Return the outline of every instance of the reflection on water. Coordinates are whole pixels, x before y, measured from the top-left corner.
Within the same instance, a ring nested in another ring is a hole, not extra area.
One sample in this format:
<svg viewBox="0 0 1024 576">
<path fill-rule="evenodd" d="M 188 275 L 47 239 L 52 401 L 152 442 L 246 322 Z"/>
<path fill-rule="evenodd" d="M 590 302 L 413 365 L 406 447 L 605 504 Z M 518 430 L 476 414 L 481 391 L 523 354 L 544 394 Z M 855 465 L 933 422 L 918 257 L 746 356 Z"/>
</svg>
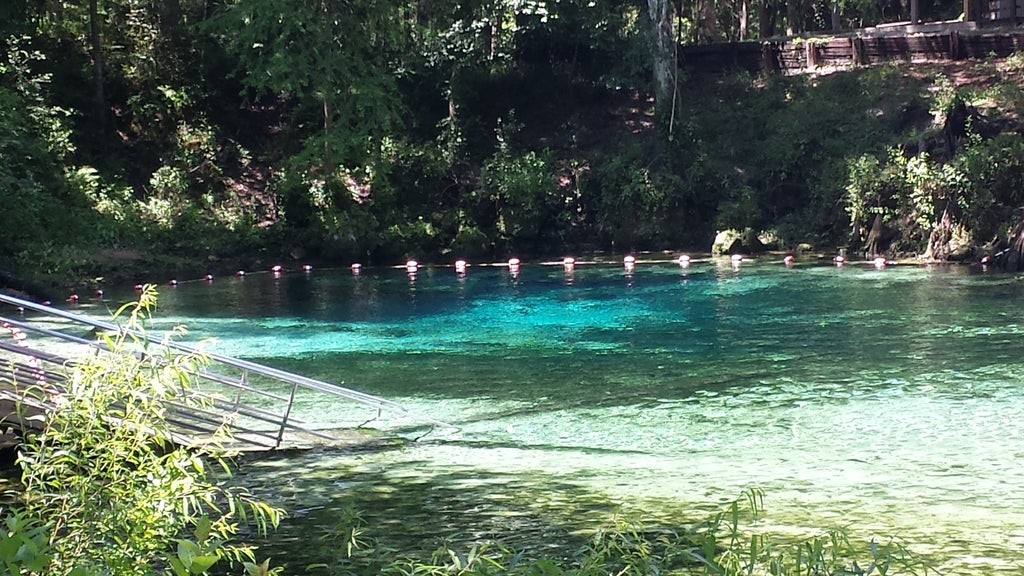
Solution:
<svg viewBox="0 0 1024 576">
<path fill-rule="evenodd" d="M 1024 283 L 1012 278 L 957 269 L 826 267 L 747 263 L 738 268 L 725 265 L 640 265 L 627 276 L 620 267 L 577 266 L 568 278 L 561 266 L 523 268 L 515 278 L 500 268 L 471 268 L 464 278 L 447 269 L 420 269 L 414 280 L 401 271 L 326 272 L 236 279 L 182 286 L 161 295 L 160 323 L 187 323 L 194 337 L 214 337 L 210 348 L 379 394 L 460 427 L 394 449 L 353 453 L 320 452 L 248 463 L 242 476 L 261 493 L 295 511 L 275 543 L 284 558 L 316 554 L 300 543 L 335 521 L 351 500 L 365 510 L 378 536 L 428 549 L 447 538 L 500 537 L 514 543 L 535 543 L 607 522 L 615 509 L 641 513 L 666 523 L 691 520 L 754 485 L 767 490 L 768 522 L 780 534 L 804 535 L 843 525 L 864 542 L 877 534 L 899 536 L 953 574 L 1024 573 L 1024 479 L 1019 462 L 1024 455 L 1021 344 Z M 349 406 L 300 406 L 308 417 L 334 423 Z"/>
</svg>

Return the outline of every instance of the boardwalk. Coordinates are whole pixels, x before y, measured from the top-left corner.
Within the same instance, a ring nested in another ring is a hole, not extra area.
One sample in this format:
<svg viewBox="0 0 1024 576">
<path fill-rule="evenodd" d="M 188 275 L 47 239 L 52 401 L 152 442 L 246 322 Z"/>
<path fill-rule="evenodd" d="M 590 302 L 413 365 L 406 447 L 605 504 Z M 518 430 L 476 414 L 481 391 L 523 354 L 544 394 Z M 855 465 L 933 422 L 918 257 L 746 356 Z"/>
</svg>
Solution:
<svg viewBox="0 0 1024 576">
<path fill-rule="evenodd" d="M 171 400 L 167 417 L 177 444 L 192 445 L 210 441 L 221 426 L 227 426 L 234 440 L 232 448 L 243 450 L 302 449 L 325 445 L 348 445 L 376 440 L 380 433 L 362 426 L 389 414 L 392 426 L 423 435 L 436 427 L 451 428 L 450 424 L 414 413 L 389 400 L 347 388 L 243 360 L 206 353 L 156 337 L 136 334 L 154 348 L 165 349 L 172 354 L 200 354 L 210 362 L 192 373 L 198 385 L 184 397 Z M 112 354 L 102 338 L 84 337 L 75 334 L 122 330 L 119 326 L 0 294 L 0 306 L 13 314 L 0 314 L 0 323 L 5 328 L 0 336 L 0 357 L 4 368 L 0 373 L 0 426 L 20 434 L 42 425 L 44 414 L 53 407 L 53 399 L 63 393 L 69 369 L 86 354 Z M 315 423 L 302 413 L 323 405 L 344 406 L 343 415 L 328 423 Z"/>
<path fill-rule="evenodd" d="M 688 75 L 699 77 L 738 71 L 787 75 L 844 69 L 890 62 L 922 62 L 951 61 L 992 57 L 1005 57 L 1024 49 L 1024 30 L 983 28 L 972 22 L 938 22 L 914 25 L 906 23 L 831 34 L 812 34 L 792 38 L 685 46 L 680 47 L 680 66 Z"/>
</svg>

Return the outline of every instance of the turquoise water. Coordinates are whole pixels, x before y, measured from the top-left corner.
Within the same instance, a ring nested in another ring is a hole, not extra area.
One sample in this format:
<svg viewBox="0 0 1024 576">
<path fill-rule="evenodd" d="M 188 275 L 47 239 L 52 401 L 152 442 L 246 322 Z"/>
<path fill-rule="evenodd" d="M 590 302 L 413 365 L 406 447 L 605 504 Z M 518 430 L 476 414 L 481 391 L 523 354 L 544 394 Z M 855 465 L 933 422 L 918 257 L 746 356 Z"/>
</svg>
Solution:
<svg viewBox="0 0 1024 576">
<path fill-rule="evenodd" d="M 779 535 L 799 537 L 846 526 L 855 540 L 895 535 L 950 574 L 1024 574 L 1024 449 L 1023 282 L 1017 278 L 962 268 L 828 266 L 704 261 L 682 270 L 674 264 L 641 262 L 632 275 L 614 265 L 580 266 L 569 276 L 558 266 L 524 266 L 517 277 L 500 267 L 473 267 L 461 278 L 449 268 L 423 269 L 414 278 L 394 269 L 247 275 L 160 289 L 159 324 L 187 323 L 191 338 L 214 338 L 206 347 L 388 397 L 412 409 L 458 426 L 391 449 L 350 453 L 324 451 L 247 463 L 241 477 L 261 494 L 294 511 L 270 548 L 298 567 L 320 554 L 308 541 L 333 524 L 350 501 L 364 509 L 377 536 L 430 549 L 441 536 L 457 540 L 496 536 L 523 546 L 607 522 L 614 512 L 636 513 L 665 524 L 695 519 L 753 486 L 766 490 L 767 527 Z M 363 418 L 347 405 L 304 406 L 312 419 L 333 425 Z M 377 425 L 410 434 L 409 422 L 383 417 Z"/>
</svg>

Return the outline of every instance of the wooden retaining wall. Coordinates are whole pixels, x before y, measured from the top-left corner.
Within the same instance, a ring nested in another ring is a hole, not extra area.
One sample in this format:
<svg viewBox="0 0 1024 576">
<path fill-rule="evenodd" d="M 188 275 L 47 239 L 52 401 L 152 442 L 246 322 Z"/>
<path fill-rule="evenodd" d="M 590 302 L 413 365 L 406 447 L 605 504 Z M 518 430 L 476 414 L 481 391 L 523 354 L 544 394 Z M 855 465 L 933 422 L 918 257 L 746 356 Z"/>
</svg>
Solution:
<svg viewBox="0 0 1024 576">
<path fill-rule="evenodd" d="M 803 39 L 799 38 L 776 41 L 754 41 L 680 47 L 680 66 L 689 76 L 704 76 L 736 71 L 794 74 L 824 69 L 838 69 L 896 61 L 944 61 L 970 58 L 1005 57 L 1024 49 L 1024 31 L 982 32 L 951 31 L 900 35 L 862 36 L 858 35 Z"/>
</svg>

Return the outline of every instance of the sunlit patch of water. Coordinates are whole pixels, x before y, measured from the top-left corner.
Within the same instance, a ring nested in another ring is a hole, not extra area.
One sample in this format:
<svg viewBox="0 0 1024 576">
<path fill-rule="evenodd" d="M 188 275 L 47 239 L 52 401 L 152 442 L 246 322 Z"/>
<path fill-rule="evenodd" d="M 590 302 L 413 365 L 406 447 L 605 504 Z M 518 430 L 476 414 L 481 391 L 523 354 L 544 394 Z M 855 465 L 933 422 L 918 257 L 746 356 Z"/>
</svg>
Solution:
<svg viewBox="0 0 1024 576">
<path fill-rule="evenodd" d="M 304 538 L 337 522 L 348 502 L 365 509 L 375 534 L 429 551 L 442 536 L 459 541 L 494 536 L 519 545 L 547 544 L 606 523 L 615 512 L 635 513 L 674 526 L 702 518 L 753 485 L 766 489 L 767 515 L 761 526 L 794 538 L 846 526 L 855 540 L 897 536 L 952 574 L 1023 573 L 1019 552 L 1024 544 L 1024 451 L 1020 304 L 1024 286 L 1013 278 L 917 267 L 799 266 L 792 269 L 757 262 L 734 266 L 697 263 L 681 273 L 677 266 L 640 266 L 627 278 L 618 267 L 577 266 L 570 284 L 559 267 L 525 267 L 514 282 L 503 269 L 471 269 L 464 279 L 427 269 L 412 282 L 400 271 L 257 277 L 178 288 L 162 297 L 158 323 L 190 325 L 190 339 L 213 337 L 213 351 L 238 355 L 391 398 L 414 411 L 453 423 L 457 431 L 435 430 L 418 441 L 375 451 L 314 453 L 247 463 L 242 478 L 258 492 L 294 511 L 274 546 L 285 555 L 299 553 Z M 312 404 L 296 407 L 307 418 L 333 427 L 365 419 L 349 406 Z M 388 415 L 368 425 L 405 432 L 412 423 Z"/>
</svg>

